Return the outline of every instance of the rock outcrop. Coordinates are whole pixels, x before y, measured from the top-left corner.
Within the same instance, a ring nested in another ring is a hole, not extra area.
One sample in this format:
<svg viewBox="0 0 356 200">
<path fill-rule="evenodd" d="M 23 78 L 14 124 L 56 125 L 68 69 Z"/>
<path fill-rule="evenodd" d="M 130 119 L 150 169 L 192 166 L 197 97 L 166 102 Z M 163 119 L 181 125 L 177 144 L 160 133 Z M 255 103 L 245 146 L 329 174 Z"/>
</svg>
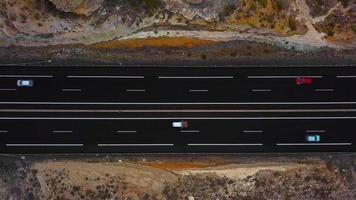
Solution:
<svg viewBox="0 0 356 200">
<path fill-rule="evenodd" d="M 91 15 L 101 7 L 104 1 L 105 0 L 48 0 L 51 2 L 55 5 L 58 10 L 65 12 L 70 12 L 78 15 L 82 15 L 87 16 L 87 17 Z"/>
</svg>

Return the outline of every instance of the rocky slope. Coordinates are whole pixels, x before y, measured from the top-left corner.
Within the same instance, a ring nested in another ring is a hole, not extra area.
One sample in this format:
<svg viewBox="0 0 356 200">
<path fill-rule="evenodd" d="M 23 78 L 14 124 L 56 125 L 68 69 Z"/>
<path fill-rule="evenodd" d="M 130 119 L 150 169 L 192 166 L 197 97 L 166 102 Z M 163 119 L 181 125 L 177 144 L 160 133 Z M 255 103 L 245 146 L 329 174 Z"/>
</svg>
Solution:
<svg viewBox="0 0 356 200">
<path fill-rule="evenodd" d="M 355 156 L 349 155 L 292 155 L 285 156 L 253 155 L 175 155 L 167 157 L 163 155 L 98 155 L 94 157 L 89 155 L 73 156 L 14 156 L 0 158 L 0 199 L 31 199 L 35 200 L 49 199 L 53 200 L 76 199 L 121 199 L 144 200 L 181 200 L 194 199 L 198 200 L 235 199 L 281 199 L 310 200 L 315 199 L 348 200 L 355 199 L 356 195 Z"/>
<path fill-rule="evenodd" d="M 33 46 L 65 44 L 90 44 L 118 39 L 133 38 L 146 31 L 141 37 L 155 37 L 162 36 L 175 37 L 166 33 L 174 31 L 180 36 L 185 36 L 203 39 L 226 41 L 239 39 L 282 44 L 286 43 L 297 46 L 327 47 L 338 48 L 355 46 L 355 2 L 351 0 L 320 0 L 316 1 L 304 0 L 128 0 L 36 0 L 5 0 L 0 3 L 0 46 L 17 45 Z M 203 31 L 214 33 L 215 37 L 208 37 L 209 33 L 199 33 Z M 197 32 L 180 32 L 184 30 Z M 162 29 L 165 34 L 161 34 Z"/>
</svg>

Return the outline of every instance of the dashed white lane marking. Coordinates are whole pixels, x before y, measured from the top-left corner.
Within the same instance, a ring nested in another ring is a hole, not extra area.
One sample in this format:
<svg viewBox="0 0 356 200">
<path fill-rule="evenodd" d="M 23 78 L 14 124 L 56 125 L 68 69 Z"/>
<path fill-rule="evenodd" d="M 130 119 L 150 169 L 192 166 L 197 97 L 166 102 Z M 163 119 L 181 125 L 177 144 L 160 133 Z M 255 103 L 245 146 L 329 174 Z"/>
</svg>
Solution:
<svg viewBox="0 0 356 200">
<path fill-rule="evenodd" d="M 277 143 L 277 146 L 350 146 L 353 144 L 351 143 Z"/>
<path fill-rule="evenodd" d="M 102 79 L 143 79 L 146 77 L 142 76 L 80 76 L 70 75 L 66 77 L 69 78 L 85 78 Z"/>
<path fill-rule="evenodd" d="M 315 92 L 333 92 L 336 90 L 332 89 L 315 89 Z"/>
<path fill-rule="evenodd" d="M 188 146 L 263 146 L 263 144 L 261 143 L 247 143 L 245 144 L 241 143 L 237 144 L 236 142 L 236 144 L 232 144 L 231 142 L 231 144 L 219 143 L 204 143 L 206 144 L 198 143 L 190 143 L 192 144 L 188 144 Z"/>
<path fill-rule="evenodd" d="M 62 89 L 63 92 L 80 92 L 83 90 L 81 89 Z"/>
<path fill-rule="evenodd" d="M 327 131 L 325 130 L 306 130 L 307 133 L 324 133 Z"/>
<path fill-rule="evenodd" d="M 184 133 L 200 133 L 200 130 L 182 130 L 179 132 Z"/>
<path fill-rule="evenodd" d="M 54 133 L 73 133 L 73 131 L 67 130 L 69 131 L 65 130 L 61 131 L 63 130 L 55 130 L 51 132 Z"/>
<path fill-rule="evenodd" d="M 0 89 L 0 91 L 16 91 L 18 89 L 13 89 L 4 88 Z"/>
<path fill-rule="evenodd" d="M 96 146 L 103 147 L 143 147 L 158 146 L 174 146 L 174 144 L 99 144 Z"/>
<path fill-rule="evenodd" d="M 0 75 L 0 78 L 53 78 L 53 75 Z"/>
<path fill-rule="evenodd" d="M 296 76 L 292 75 L 294 76 L 248 76 L 248 79 L 286 79 L 297 78 L 301 77 L 306 78 L 323 78 L 323 76 Z"/>
<path fill-rule="evenodd" d="M 252 92 L 272 92 L 272 90 L 270 89 L 253 89 Z"/>
<path fill-rule="evenodd" d="M 263 131 L 261 130 L 244 130 L 243 133 L 263 133 Z"/>
<path fill-rule="evenodd" d="M 83 144 L 6 144 L 7 147 L 82 147 L 85 145 Z"/>
<path fill-rule="evenodd" d="M 341 76 L 336 76 L 336 77 L 341 79 L 344 78 L 356 78 L 356 76 L 349 76 L 339 75 Z"/>
<path fill-rule="evenodd" d="M 209 90 L 205 89 L 197 90 L 199 89 L 192 89 L 188 91 L 191 92 L 209 92 Z"/>
<path fill-rule="evenodd" d="M 236 77 L 232 76 L 160 76 L 157 78 L 162 79 L 233 79 Z"/>
<path fill-rule="evenodd" d="M 145 92 L 148 90 L 144 89 L 126 89 L 126 92 Z"/>
<path fill-rule="evenodd" d="M 122 130 L 116 131 L 118 133 L 137 133 L 137 131 L 133 130 L 126 130 L 128 131 Z"/>
</svg>

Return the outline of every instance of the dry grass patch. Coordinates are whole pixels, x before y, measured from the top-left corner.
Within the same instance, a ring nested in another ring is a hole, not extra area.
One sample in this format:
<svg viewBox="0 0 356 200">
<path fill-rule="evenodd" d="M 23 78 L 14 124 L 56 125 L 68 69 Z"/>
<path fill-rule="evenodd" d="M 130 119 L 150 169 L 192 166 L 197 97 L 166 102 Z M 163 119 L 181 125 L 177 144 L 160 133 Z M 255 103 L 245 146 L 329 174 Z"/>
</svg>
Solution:
<svg viewBox="0 0 356 200">
<path fill-rule="evenodd" d="M 138 49 L 147 47 L 156 48 L 191 48 L 205 46 L 213 45 L 219 43 L 215 41 L 214 41 L 184 37 L 161 37 L 157 38 L 143 38 L 135 39 L 121 40 L 117 40 L 99 43 L 93 45 L 93 47 L 100 50 L 101 49 L 105 50 L 106 49 Z"/>
</svg>

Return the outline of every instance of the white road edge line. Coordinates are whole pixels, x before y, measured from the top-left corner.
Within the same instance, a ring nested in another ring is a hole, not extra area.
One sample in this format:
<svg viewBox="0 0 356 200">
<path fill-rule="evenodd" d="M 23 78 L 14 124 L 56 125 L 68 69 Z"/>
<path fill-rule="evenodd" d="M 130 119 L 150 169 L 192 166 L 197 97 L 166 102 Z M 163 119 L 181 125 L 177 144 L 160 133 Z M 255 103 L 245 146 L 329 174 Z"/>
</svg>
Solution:
<svg viewBox="0 0 356 200">
<path fill-rule="evenodd" d="M 353 144 L 351 143 L 277 143 L 277 146 L 350 146 Z"/>
<path fill-rule="evenodd" d="M 158 146 L 174 146 L 174 144 L 97 144 L 97 146 L 102 147 L 143 147 Z"/>
<path fill-rule="evenodd" d="M 0 133 L 8 133 L 8 131 L 4 130 L 0 130 Z"/>
<path fill-rule="evenodd" d="M 207 144 L 195 143 L 191 143 L 187 145 L 190 146 L 263 146 L 263 144 L 262 143 L 258 143 L 244 144 L 240 143 L 242 144 L 227 144 L 219 143 L 221 144 L 215 143 L 210 143 L 212 144 L 206 143 Z"/>
<path fill-rule="evenodd" d="M 82 147 L 85 145 L 83 144 L 6 144 L 7 147 Z"/>
<path fill-rule="evenodd" d="M 159 102 L 153 103 L 145 102 L 147 103 L 141 102 L 132 103 L 128 102 L 0 102 L 0 104 L 5 104 L 28 105 L 340 105 L 344 104 L 345 105 L 356 104 L 356 102 L 225 102 L 227 103 L 221 102 L 189 102 L 171 103 Z"/>
<path fill-rule="evenodd" d="M 159 117 L 155 118 L 149 117 L 145 118 L 139 117 L 141 118 L 79 118 L 67 117 L 69 118 L 61 117 L 0 117 L 0 120 L 179 120 L 183 119 L 192 120 L 338 120 L 336 119 L 343 120 L 356 119 L 356 115 L 352 117 L 179 117 L 181 118 L 175 117 Z"/>
<path fill-rule="evenodd" d="M 201 65 L 196 66 L 174 65 L 141 65 L 143 64 L 137 65 L 131 65 L 127 64 L 123 65 L 117 64 L 88 64 L 84 67 L 81 65 L 77 65 L 69 64 L 71 65 L 59 64 L 54 64 L 50 66 L 65 67 L 71 68 L 72 66 L 84 68 L 89 67 L 100 67 L 105 66 L 119 68 L 125 68 L 129 67 L 136 68 L 148 67 L 153 68 L 173 68 L 171 67 L 178 68 L 217 68 L 214 66 L 205 66 Z M 355 64 L 347 64 L 341 65 L 336 67 L 335 64 L 325 64 L 307 65 L 303 64 L 299 65 L 294 64 L 290 65 L 278 65 L 248 65 L 249 68 L 278 68 L 276 69 L 283 68 L 310 68 L 308 67 L 317 68 L 325 68 L 323 67 L 330 68 L 344 68 L 346 67 L 351 68 L 355 68 Z M 226 68 L 246 68 L 246 65 L 227 65 L 223 67 Z M 24 64 L 28 64 L 26 63 L 4 63 L 6 64 L 1 64 L 0 67 L 13 66 L 13 65 Z M 35 62 L 36 63 L 41 63 L 48 62 L 48 60 L 44 60 L 46 61 Z M 47 66 L 46 66 L 37 66 L 35 67 L 48 68 Z M 31 64 L 34 63 L 34 62 L 31 62 Z"/>
<path fill-rule="evenodd" d="M 159 110 L 161 109 L 155 110 L 125 110 L 118 109 L 108 110 L 96 110 L 98 109 L 91 110 L 79 109 L 71 110 L 65 109 L 61 110 L 55 109 L 0 109 L 0 113 L 8 112 L 17 113 L 27 113 L 31 112 L 38 113 L 46 113 L 44 112 L 51 113 L 284 113 L 288 112 L 301 113 L 305 112 L 308 113 L 313 112 L 318 113 L 327 112 L 331 113 L 332 112 L 356 112 L 356 109 L 278 109 L 266 110 L 262 109 L 258 110 L 254 109 L 248 110 L 244 109 L 234 110 L 228 110 L 224 109 L 218 110 L 214 109 L 208 110 L 190 110 L 180 109 L 176 110 L 172 109 L 172 110 L 167 109 Z"/>
</svg>

